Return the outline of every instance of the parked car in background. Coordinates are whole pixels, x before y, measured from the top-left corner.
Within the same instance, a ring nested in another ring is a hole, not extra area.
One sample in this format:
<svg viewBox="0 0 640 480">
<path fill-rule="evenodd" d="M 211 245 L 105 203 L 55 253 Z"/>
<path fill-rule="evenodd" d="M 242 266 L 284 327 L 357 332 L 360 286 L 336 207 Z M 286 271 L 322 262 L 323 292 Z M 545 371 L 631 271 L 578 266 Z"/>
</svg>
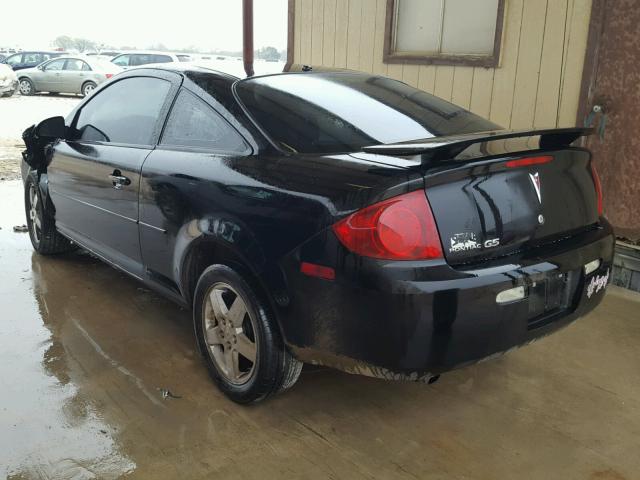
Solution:
<svg viewBox="0 0 640 480">
<path fill-rule="evenodd" d="M 177 57 L 180 62 L 191 62 L 193 59 L 190 55 L 186 54 L 176 54 Z"/>
<path fill-rule="evenodd" d="M 150 64 L 180 62 L 180 60 L 178 56 L 174 54 L 165 52 L 156 52 L 148 51 L 142 52 L 139 51 L 135 52 L 129 52 L 118 55 L 111 59 L 111 62 L 125 69 L 132 67 Z"/>
<path fill-rule="evenodd" d="M 18 88 L 18 79 L 16 74 L 9 66 L 4 64 L 0 64 L 0 97 L 7 96 L 12 96 Z"/>
<path fill-rule="evenodd" d="M 121 52 L 116 51 L 102 50 L 104 51 L 86 53 L 87 56 L 94 56 L 107 57 L 110 59 L 121 53 Z"/>
<path fill-rule="evenodd" d="M 4 63 L 3 62 L 7 57 L 8 56 L 3 53 L 0 53 L 0 63 Z"/>
<path fill-rule="evenodd" d="M 87 96 L 100 84 L 122 70 L 121 68 L 107 61 L 94 58 L 94 57 L 67 56 L 53 59 L 43 63 L 33 68 L 21 70 L 17 73 L 21 95 L 32 95 L 38 92 L 63 93 L 73 93 Z"/>
<path fill-rule="evenodd" d="M 65 52 L 37 51 L 24 51 L 9 56 L 1 62 L 10 66 L 15 71 L 34 67 L 47 60 L 65 55 Z"/>
<path fill-rule="evenodd" d="M 525 344 L 555 331 L 593 310 L 602 300 L 610 277 L 615 239 L 602 210 L 602 192 L 590 151 L 572 144 L 591 130 L 580 128 L 510 131 L 446 101 L 390 78 L 354 72 L 290 73 L 240 79 L 188 64 L 176 64 L 125 71 L 79 104 L 66 120 L 57 116 L 25 131 L 27 150 L 22 167 L 28 228 L 34 249 L 45 256 L 82 247 L 186 307 L 191 307 L 198 346 L 212 377 L 224 393 L 239 403 L 255 402 L 293 386 L 305 361 L 381 378 L 432 381 L 440 373 Z"/>
</svg>

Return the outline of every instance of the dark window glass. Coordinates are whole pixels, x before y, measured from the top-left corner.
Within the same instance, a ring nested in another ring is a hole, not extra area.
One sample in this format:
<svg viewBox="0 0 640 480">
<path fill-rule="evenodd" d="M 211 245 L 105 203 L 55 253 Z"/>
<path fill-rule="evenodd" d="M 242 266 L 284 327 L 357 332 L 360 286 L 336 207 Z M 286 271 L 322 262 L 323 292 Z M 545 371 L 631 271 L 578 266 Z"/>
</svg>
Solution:
<svg viewBox="0 0 640 480">
<path fill-rule="evenodd" d="M 42 59 L 42 55 L 41 55 L 37 53 L 27 53 L 23 54 L 23 63 L 28 64 L 36 64 L 41 63 Z"/>
<path fill-rule="evenodd" d="M 189 62 L 191 61 L 191 57 L 188 55 L 177 55 L 178 58 L 180 62 Z"/>
<path fill-rule="evenodd" d="M 306 153 L 332 153 L 360 151 L 364 146 L 499 129 L 497 125 L 470 112 L 439 98 L 395 80 L 361 74 L 339 73 L 316 74 L 312 73 L 262 77 L 237 83 L 237 93 L 251 114 L 273 140 L 286 149 Z"/>
<path fill-rule="evenodd" d="M 171 86 L 170 82 L 156 78 L 140 77 L 123 79 L 111 85 L 94 96 L 81 110 L 76 125 L 77 139 L 82 140 L 144 145 L 152 144 L 154 131 L 160 111 L 165 101 Z"/>
<path fill-rule="evenodd" d="M 12 66 L 14 66 L 20 64 L 22 60 L 22 54 L 15 54 L 17 55 L 13 55 L 9 56 L 6 60 L 6 63 Z"/>
<path fill-rule="evenodd" d="M 228 124 L 226 120 L 208 105 L 194 95 L 183 90 L 179 95 L 173 107 L 167 123 L 163 137 L 160 143 L 164 145 L 196 147 L 224 151 L 243 152 L 247 150 L 247 145 L 239 134 Z"/>
<path fill-rule="evenodd" d="M 164 55 L 149 55 L 150 58 L 148 63 L 167 63 L 172 62 L 172 58 L 170 56 Z"/>
<path fill-rule="evenodd" d="M 130 55 L 121 55 L 112 60 L 112 64 L 113 63 L 119 66 L 124 67 L 129 66 L 129 59 Z"/>
<path fill-rule="evenodd" d="M 129 65 L 130 66 L 137 66 L 146 64 L 151 63 L 149 59 L 149 55 L 139 54 L 134 54 L 130 56 Z"/>
<path fill-rule="evenodd" d="M 89 71 L 91 70 L 89 66 L 83 61 L 79 59 L 67 59 L 66 61 L 65 70 L 74 71 Z"/>
<path fill-rule="evenodd" d="M 44 69 L 47 71 L 56 71 L 63 70 L 65 64 L 65 60 L 63 59 L 59 59 L 61 60 L 55 60 L 51 61 L 45 65 Z"/>
</svg>

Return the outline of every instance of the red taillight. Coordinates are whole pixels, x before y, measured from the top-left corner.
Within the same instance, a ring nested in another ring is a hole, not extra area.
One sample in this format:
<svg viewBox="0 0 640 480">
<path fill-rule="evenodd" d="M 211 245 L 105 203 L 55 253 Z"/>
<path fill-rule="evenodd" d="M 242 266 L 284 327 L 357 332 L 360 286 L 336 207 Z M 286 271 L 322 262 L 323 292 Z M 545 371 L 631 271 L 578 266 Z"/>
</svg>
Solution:
<svg viewBox="0 0 640 480">
<path fill-rule="evenodd" d="M 362 209 L 339 221 L 332 228 L 343 245 L 351 251 L 363 256 L 385 259 L 400 260 L 431 259 L 442 258 L 443 253 L 436 225 L 424 191 L 420 190 L 391 198 Z"/>
<path fill-rule="evenodd" d="M 108 80 L 110 78 L 115 74 L 111 73 L 106 73 L 105 75 Z"/>
<path fill-rule="evenodd" d="M 600 178 L 596 169 L 594 162 L 592 160 L 591 167 L 592 175 L 597 197 L 597 207 L 598 215 L 601 216 L 603 215 L 603 196 Z"/>
<path fill-rule="evenodd" d="M 535 157 L 529 157 L 520 159 L 512 160 L 506 162 L 506 166 L 510 168 L 514 168 L 535 165 L 547 163 L 553 160 L 553 156 L 539 156 Z"/>
</svg>

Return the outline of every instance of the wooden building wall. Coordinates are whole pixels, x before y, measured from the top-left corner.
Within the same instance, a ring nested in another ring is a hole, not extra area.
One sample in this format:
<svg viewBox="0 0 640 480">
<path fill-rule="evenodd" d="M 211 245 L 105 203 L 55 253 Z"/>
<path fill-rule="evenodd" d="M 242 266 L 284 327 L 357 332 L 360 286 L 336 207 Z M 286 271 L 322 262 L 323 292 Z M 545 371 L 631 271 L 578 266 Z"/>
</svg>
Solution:
<svg viewBox="0 0 640 480">
<path fill-rule="evenodd" d="M 386 0 L 295 0 L 293 45 L 294 49 L 294 63 L 354 69 L 393 77 L 465 107 L 507 128 L 574 126 L 576 120 L 592 0 L 506 0 L 500 67 L 496 68 L 397 64 L 386 64 L 382 62 Z"/>
</svg>

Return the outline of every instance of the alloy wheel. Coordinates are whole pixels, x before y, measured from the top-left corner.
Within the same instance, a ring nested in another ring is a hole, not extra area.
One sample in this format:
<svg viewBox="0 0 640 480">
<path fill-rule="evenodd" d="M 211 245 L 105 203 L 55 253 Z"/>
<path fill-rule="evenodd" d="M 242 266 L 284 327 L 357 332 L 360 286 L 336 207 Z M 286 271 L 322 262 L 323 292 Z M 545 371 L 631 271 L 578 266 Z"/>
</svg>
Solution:
<svg viewBox="0 0 640 480">
<path fill-rule="evenodd" d="M 90 84 L 85 85 L 83 91 L 84 95 L 87 96 L 91 94 L 94 90 L 96 88 L 95 85 L 88 83 Z"/>
<path fill-rule="evenodd" d="M 211 287 L 204 300 L 203 319 L 203 325 L 208 353 L 219 371 L 229 382 L 238 385 L 247 383 L 255 370 L 257 360 L 256 325 L 255 320 L 249 312 L 245 300 L 229 285 L 219 281 Z"/>
<path fill-rule="evenodd" d="M 30 226 L 31 230 L 36 243 L 39 243 L 41 235 L 42 224 L 38 207 L 39 199 L 39 195 L 36 186 L 32 184 L 29 189 L 29 212 Z"/>
<path fill-rule="evenodd" d="M 21 94 L 25 95 L 29 95 L 31 92 L 32 86 L 31 88 L 31 83 L 27 80 L 21 80 L 20 82 L 19 89 Z"/>
</svg>

